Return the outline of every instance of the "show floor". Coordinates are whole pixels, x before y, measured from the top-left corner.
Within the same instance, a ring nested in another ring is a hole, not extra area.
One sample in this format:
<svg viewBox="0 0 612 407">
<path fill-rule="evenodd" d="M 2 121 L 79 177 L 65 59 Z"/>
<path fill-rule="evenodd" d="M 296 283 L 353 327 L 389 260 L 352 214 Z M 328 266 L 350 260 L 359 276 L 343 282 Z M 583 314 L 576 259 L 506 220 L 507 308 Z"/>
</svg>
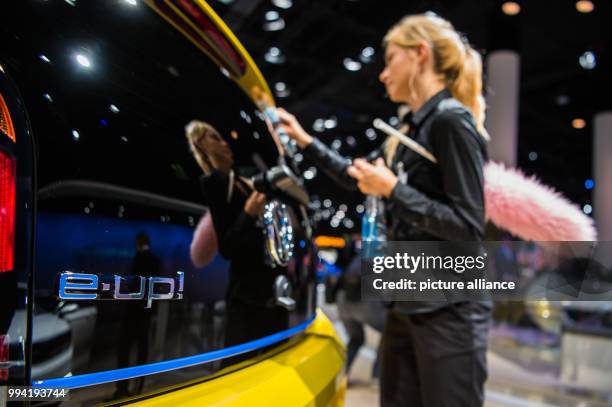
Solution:
<svg viewBox="0 0 612 407">
<path fill-rule="evenodd" d="M 558 381 L 558 366 L 555 361 L 554 351 L 533 346 L 518 346 L 511 338 L 510 328 L 491 329 L 490 346 L 488 357 L 489 378 L 486 385 L 486 407 L 593 407 L 612 406 L 612 400 L 604 400 L 601 395 L 576 393 L 565 390 Z M 371 380 L 370 374 L 380 336 L 375 330 L 366 327 L 366 341 L 354 363 L 349 379 L 349 386 L 346 399 L 346 407 L 369 407 L 379 405 L 379 387 L 376 381 Z M 326 304 L 322 308 L 334 322 L 339 333 L 343 340 L 347 338 L 343 325 L 338 319 L 335 306 Z M 529 335 L 529 333 L 514 332 L 514 335 Z"/>
</svg>

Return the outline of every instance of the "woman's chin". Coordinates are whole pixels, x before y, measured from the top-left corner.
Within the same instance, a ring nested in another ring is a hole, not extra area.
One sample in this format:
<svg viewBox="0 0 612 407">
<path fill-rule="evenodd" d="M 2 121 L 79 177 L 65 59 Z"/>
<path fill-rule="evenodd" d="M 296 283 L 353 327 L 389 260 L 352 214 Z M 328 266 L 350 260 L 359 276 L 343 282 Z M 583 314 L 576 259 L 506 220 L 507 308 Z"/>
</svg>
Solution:
<svg viewBox="0 0 612 407">
<path fill-rule="evenodd" d="M 402 103 L 402 102 L 401 98 L 400 98 L 396 95 L 392 93 L 388 93 L 388 96 L 389 100 L 395 103 Z"/>
</svg>

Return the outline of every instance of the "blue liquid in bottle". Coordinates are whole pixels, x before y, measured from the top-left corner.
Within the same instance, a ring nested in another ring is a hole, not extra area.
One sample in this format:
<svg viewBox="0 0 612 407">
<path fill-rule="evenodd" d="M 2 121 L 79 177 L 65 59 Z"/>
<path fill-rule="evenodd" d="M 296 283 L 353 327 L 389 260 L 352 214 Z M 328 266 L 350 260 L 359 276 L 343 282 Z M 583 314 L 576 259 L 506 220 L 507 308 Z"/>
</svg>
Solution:
<svg viewBox="0 0 612 407">
<path fill-rule="evenodd" d="M 382 242 L 386 242 L 387 238 L 387 231 L 384 207 L 384 202 L 382 198 L 372 195 L 367 195 L 366 197 L 364 214 L 362 220 L 362 241 L 364 253 L 365 256 L 370 256 L 375 254 Z"/>
</svg>

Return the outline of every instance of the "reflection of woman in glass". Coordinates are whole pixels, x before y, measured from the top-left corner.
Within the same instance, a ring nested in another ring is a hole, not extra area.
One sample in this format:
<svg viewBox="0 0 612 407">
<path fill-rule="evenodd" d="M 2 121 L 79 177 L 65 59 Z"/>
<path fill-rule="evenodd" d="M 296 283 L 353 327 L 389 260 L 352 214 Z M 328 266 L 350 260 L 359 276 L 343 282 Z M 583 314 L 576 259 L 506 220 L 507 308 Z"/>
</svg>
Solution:
<svg viewBox="0 0 612 407">
<path fill-rule="evenodd" d="M 262 337 L 287 328 L 288 316 L 287 311 L 274 305 L 273 285 L 275 278 L 282 272 L 283 268 L 272 268 L 266 265 L 263 232 L 257 221 L 264 209 L 265 195 L 254 190 L 248 180 L 235 175 L 233 154 L 229 146 L 211 125 L 198 121 L 192 121 L 186 128 L 186 135 L 193 155 L 204 173 L 201 182 L 205 203 L 210 209 L 221 255 L 230 261 L 229 284 L 226 296 L 227 325 L 225 339 L 225 347 Z"/>
<path fill-rule="evenodd" d="M 408 105 L 411 111 L 406 117 L 408 135 L 422 145 L 438 159 L 435 165 L 393 139 L 386 142 L 383 148 L 369 157 L 373 163 L 360 158 L 351 162 L 305 132 L 292 114 L 279 110 L 284 129 L 319 167 L 343 185 L 365 193 L 384 197 L 387 204 L 390 238 L 397 241 L 408 240 L 425 241 L 432 240 L 481 241 L 484 231 L 483 164 L 486 158 L 481 60 L 479 55 L 453 27 L 449 22 L 433 14 L 407 16 L 391 29 L 385 37 L 385 67 L 379 77 L 392 101 Z M 419 406 L 475 406 L 483 403 L 483 386 L 486 376 L 485 360 L 490 304 L 481 302 L 412 302 L 396 302 L 389 311 L 383 337 L 381 395 L 382 406 L 414 405 Z"/>
</svg>

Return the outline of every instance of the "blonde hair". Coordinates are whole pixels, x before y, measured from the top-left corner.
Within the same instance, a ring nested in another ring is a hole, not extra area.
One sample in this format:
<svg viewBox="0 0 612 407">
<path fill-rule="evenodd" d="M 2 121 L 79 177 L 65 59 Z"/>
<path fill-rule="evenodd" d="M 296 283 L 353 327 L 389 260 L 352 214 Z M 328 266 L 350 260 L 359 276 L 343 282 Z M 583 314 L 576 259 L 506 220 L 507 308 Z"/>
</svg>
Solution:
<svg viewBox="0 0 612 407">
<path fill-rule="evenodd" d="M 208 173 L 215 169 L 224 168 L 227 164 L 225 161 L 229 160 L 233 162 L 231 150 L 215 128 L 211 125 L 203 121 L 193 120 L 185 126 L 185 134 L 192 154 L 205 173 Z M 204 148 L 199 146 L 204 143 Z"/>
<path fill-rule="evenodd" d="M 452 96 L 469 109 L 474 117 L 479 132 L 488 142 L 489 136 L 484 127 L 485 115 L 485 102 L 482 92 L 482 62 L 480 54 L 456 31 L 450 22 L 432 13 L 420 15 L 410 15 L 405 17 L 389 30 L 382 43 L 385 47 L 391 43 L 407 48 L 413 47 L 424 41 L 431 47 L 435 72 L 442 75 Z M 398 143 L 397 138 L 387 140 L 385 147 L 388 163 L 392 158 Z"/>
</svg>

